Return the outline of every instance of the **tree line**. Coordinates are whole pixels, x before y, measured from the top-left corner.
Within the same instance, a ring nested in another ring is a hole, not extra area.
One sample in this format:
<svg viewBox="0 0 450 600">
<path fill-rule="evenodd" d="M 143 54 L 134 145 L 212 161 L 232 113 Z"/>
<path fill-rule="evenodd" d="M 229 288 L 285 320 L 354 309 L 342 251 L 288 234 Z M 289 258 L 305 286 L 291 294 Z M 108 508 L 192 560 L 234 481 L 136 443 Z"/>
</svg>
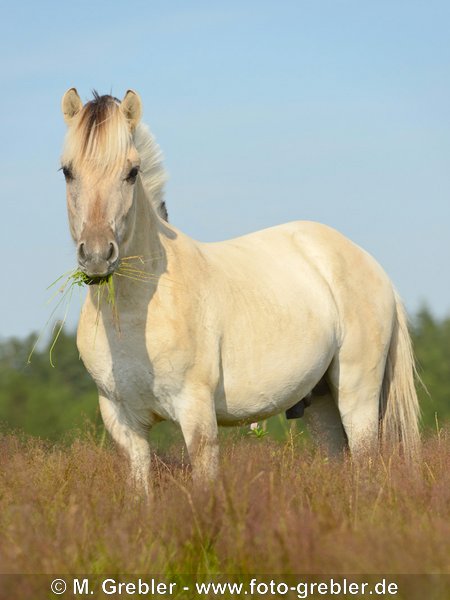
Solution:
<svg viewBox="0 0 450 600">
<path fill-rule="evenodd" d="M 95 386 L 80 360 L 76 346 L 75 334 L 62 330 L 54 351 L 55 368 L 50 365 L 49 354 L 51 341 L 34 352 L 31 363 L 27 365 L 27 358 L 37 336 L 32 335 L 24 339 L 11 339 L 0 342 L 0 425 L 3 430 L 16 430 L 54 440 L 60 439 L 69 432 L 86 427 L 86 423 L 101 426 Z M 417 387 L 422 410 L 422 425 L 424 429 L 443 425 L 450 417 L 450 317 L 438 320 L 428 309 L 424 308 L 413 319 L 411 330 L 418 371 L 423 384 L 418 382 Z"/>
</svg>

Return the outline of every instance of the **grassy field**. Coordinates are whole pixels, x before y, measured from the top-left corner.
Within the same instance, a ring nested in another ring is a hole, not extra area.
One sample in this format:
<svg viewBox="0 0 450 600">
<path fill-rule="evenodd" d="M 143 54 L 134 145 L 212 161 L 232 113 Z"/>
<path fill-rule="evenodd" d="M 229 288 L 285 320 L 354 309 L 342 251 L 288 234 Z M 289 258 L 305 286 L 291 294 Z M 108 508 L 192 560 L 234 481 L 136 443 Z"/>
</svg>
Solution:
<svg viewBox="0 0 450 600">
<path fill-rule="evenodd" d="M 175 444 L 166 455 L 153 458 L 154 493 L 150 503 L 138 498 L 127 482 L 127 462 L 108 442 L 102 446 L 91 439 L 79 439 L 68 445 L 55 445 L 16 435 L 3 435 L 0 441 L 1 478 L 0 489 L 0 561 L 2 573 L 245 573 L 450 573 L 450 436 L 445 430 L 424 439 L 422 460 L 411 468 L 396 457 L 366 457 L 354 465 L 350 460 L 330 461 L 318 450 L 294 439 L 283 444 L 269 440 L 228 436 L 222 445 L 221 477 L 209 490 L 193 488 L 182 448 Z"/>
</svg>

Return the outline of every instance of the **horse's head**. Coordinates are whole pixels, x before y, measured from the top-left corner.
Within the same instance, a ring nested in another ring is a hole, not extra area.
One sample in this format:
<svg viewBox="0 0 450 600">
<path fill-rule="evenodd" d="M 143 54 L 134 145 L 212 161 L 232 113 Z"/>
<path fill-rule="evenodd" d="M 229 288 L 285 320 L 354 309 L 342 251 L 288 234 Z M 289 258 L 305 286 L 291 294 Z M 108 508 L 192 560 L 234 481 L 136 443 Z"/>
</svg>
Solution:
<svg viewBox="0 0 450 600">
<path fill-rule="evenodd" d="M 141 117 L 141 101 L 136 93 L 129 90 L 121 102 L 110 96 L 94 95 L 94 99 L 83 106 L 82 102 L 76 90 L 72 88 L 65 93 L 62 100 L 62 109 L 68 130 L 62 158 L 62 168 L 67 184 L 67 202 L 71 234 L 76 244 L 79 267 L 90 277 L 104 277 L 113 272 L 118 265 L 121 248 L 126 242 L 134 212 L 134 186 L 140 169 L 140 157 L 133 143 L 133 133 Z"/>
</svg>

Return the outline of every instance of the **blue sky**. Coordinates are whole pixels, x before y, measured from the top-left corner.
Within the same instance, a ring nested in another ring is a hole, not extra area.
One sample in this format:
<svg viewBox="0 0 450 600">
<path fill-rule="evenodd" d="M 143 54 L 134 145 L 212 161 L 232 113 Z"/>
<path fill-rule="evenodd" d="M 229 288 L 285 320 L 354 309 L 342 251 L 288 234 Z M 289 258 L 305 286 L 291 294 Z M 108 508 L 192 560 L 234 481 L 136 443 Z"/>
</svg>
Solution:
<svg viewBox="0 0 450 600">
<path fill-rule="evenodd" d="M 76 86 L 83 100 L 89 99 L 92 88 L 122 97 L 128 87 L 139 91 L 144 105 L 144 117 L 162 147 L 170 177 L 166 197 L 171 222 L 188 234 L 203 241 L 220 240 L 290 220 L 312 219 L 334 226 L 373 254 L 392 277 L 412 315 L 425 302 L 439 316 L 450 315 L 450 232 L 450 6 L 447 1 L 418 2 L 413 0 L 342 1 L 152 2 L 80 1 L 70 4 L 46 1 L 3 4 L 0 26 L 1 98 L 0 190 L 3 216 L 0 222 L 0 246 L 6 271 L 0 301 L 0 337 L 21 336 L 42 329 L 51 311 L 45 286 L 76 264 L 67 224 L 63 176 L 57 172 L 65 128 L 60 111 L 61 96 L 68 87 Z M 68 323 L 75 327 L 80 302 L 74 301 Z"/>
</svg>

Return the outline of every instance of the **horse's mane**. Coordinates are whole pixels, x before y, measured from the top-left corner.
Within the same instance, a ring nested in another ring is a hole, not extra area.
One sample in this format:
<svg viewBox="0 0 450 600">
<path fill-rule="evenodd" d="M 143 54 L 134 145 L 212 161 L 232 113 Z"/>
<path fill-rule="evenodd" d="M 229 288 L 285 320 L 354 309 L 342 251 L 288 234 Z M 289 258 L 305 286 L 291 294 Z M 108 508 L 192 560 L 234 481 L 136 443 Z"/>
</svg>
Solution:
<svg viewBox="0 0 450 600">
<path fill-rule="evenodd" d="M 158 145 L 146 125 L 139 123 L 132 133 L 125 117 L 120 109 L 120 101 L 112 96 L 108 95 L 100 95 L 94 90 L 92 100 L 85 104 L 75 127 L 69 129 L 65 149 L 70 156 L 75 169 L 79 166 L 88 164 L 90 168 L 103 175 L 110 174 L 123 168 L 125 159 L 132 144 L 136 147 L 141 159 L 140 173 L 143 185 L 152 203 L 153 207 L 161 217 L 167 220 L 167 211 L 163 197 L 166 174 L 162 164 L 162 156 Z"/>
<path fill-rule="evenodd" d="M 134 133 L 134 142 L 137 150 L 141 158 L 141 174 L 143 186 L 151 199 L 154 208 L 163 219 L 168 220 L 168 214 L 164 198 L 164 186 L 167 176 L 162 163 L 162 154 L 160 149 L 153 136 L 145 124 L 139 122 Z"/>
</svg>

